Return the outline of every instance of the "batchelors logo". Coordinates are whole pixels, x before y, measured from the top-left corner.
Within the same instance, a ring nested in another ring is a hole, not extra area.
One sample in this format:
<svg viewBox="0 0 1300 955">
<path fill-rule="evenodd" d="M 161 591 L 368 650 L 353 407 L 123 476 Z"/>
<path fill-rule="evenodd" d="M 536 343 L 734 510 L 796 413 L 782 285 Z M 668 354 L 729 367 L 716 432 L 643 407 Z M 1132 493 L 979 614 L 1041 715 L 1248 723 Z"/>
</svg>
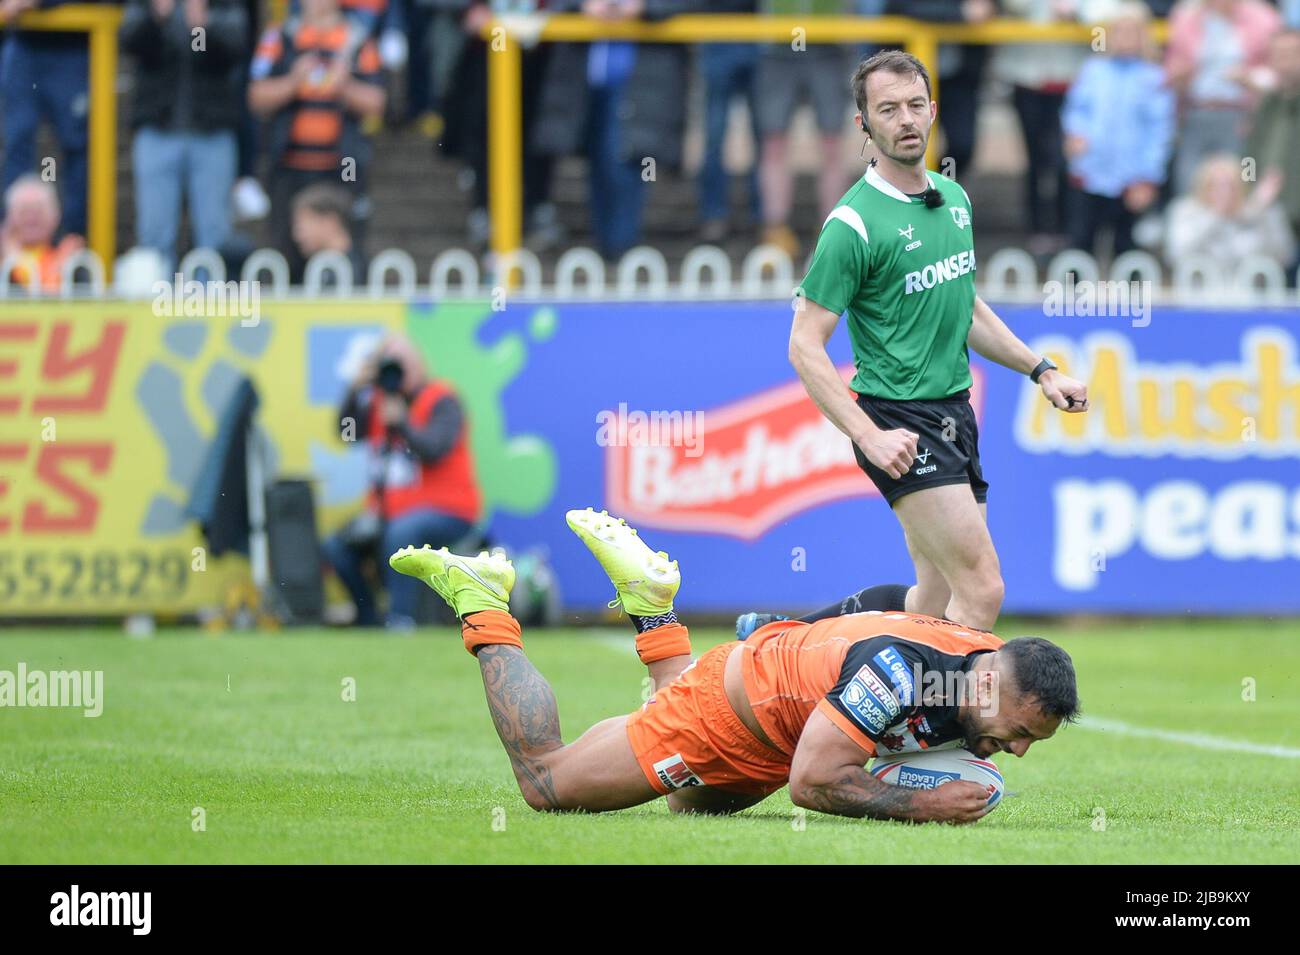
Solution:
<svg viewBox="0 0 1300 955">
<path fill-rule="evenodd" d="M 704 533 L 723 533 L 751 541 L 787 518 L 829 502 L 856 497 L 879 496 L 879 492 L 857 466 L 850 440 L 822 415 L 798 380 L 701 413 L 704 437 L 694 456 L 683 446 L 629 442 L 605 447 L 608 509 L 642 526 Z M 972 401 L 978 420 L 982 420 L 980 370 L 973 369 Z M 839 368 L 846 380 L 853 374 L 852 365 Z"/>
</svg>

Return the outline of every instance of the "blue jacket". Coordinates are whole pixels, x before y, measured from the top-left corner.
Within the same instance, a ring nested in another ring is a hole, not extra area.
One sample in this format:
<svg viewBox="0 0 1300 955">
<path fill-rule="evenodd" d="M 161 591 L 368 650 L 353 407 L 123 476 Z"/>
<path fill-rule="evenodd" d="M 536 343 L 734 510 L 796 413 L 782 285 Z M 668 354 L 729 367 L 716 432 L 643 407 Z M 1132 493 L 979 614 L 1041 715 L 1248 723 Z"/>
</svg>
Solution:
<svg viewBox="0 0 1300 955">
<path fill-rule="evenodd" d="M 1070 173 L 1081 181 L 1084 192 L 1118 198 L 1128 186 L 1141 181 L 1159 184 L 1164 181 L 1174 131 L 1176 98 L 1166 85 L 1162 68 L 1145 60 L 1098 55 L 1085 64 L 1067 95 L 1062 114 L 1063 133 L 1087 139 L 1088 151 L 1070 161 Z"/>
</svg>

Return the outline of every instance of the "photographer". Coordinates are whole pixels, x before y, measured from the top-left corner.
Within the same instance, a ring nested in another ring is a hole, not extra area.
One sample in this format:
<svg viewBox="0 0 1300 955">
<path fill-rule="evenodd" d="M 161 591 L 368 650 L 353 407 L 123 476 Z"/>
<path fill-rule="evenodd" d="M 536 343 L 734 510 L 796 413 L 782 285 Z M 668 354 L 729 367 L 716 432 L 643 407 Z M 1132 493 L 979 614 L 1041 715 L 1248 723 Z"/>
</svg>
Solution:
<svg viewBox="0 0 1300 955">
<path fill-rule="evenodd" d="M 380 621 L 375 599 L 363 573 L 363 561 L 374 558 L 390 594 L 386 623 L 390 628 L 407 629 L 413 626 L 419 582 L 390 569 L 385 557 L 405 545 L 450 546 L 468 534 L 480 515 L 481 502 L 462 407 L 449 383 L 430 379 L 414 346 L 406 337 L 394 333 L 385 339 L 371 358 L 364 362 L 340 408 L 340 432 L 346 440 L 364 441 L 368 450 L 370 490 L 365 510 L 324 543 L 325 556 L 355 601 L 357 626 L 376 626 Z"/>
</svg>

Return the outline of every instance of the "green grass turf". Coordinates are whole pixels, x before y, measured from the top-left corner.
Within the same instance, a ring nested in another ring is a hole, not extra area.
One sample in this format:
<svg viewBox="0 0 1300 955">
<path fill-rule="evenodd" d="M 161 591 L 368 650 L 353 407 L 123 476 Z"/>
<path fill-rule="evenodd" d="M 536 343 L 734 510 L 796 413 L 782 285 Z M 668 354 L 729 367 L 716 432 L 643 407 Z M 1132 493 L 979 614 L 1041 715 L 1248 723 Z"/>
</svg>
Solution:
<svg viewBox="0 0 1300 955">
<path fill-rule="evenodd" d="M 784 790 L 736 818 L 671 816 L 663 802 L 600 816 L 536 814 L 523 803 L 489 721 L 476 668 L 451 630 L 406 637 L 318 632 L 210 637 L 190 631 L 164 631 L 151 641 L 65 629 L 11 628 L 0 635 L 0 669 L 103 669 L 106 707 L 97 720 L 66 709 L 0 709 L 0 863 L 529 862 L 840 862 L 1244 863 L 1300 861 L 1300 761 L 1071 727 L 1034 746 L 1024 760 L 998 756 L 1010 790 L 1020 793 L 974 827 L 916 826 L 797 814 Z M 1132 725 L 1300 748 L 1300 622 L 1173 622 L 1033 629 L 1061 642 L 1075 658 L 1086 712 Z M 645 672 L 630 650 L 630 632 L 563 630 L 525 634 L 529 654 L 556 689 L 566 740 L 597 720 L 638 707 Z M 727 636 L 721 630 L 696 631 L 697 653 Z M 1257 680 L 1257 701 L 1242 701 L 1242 679 Z M 191 831 L 192 808 L 206 811 L 206 832 Z M 343 678 L 356 679 L 357 701 L 342 701 Z M 1010 635 L 1028 629 L 1008 621 L 998 631 Z M 1105 812 L 1105 831 L 1095 829 L 1098 809 Z"/>
</svg>

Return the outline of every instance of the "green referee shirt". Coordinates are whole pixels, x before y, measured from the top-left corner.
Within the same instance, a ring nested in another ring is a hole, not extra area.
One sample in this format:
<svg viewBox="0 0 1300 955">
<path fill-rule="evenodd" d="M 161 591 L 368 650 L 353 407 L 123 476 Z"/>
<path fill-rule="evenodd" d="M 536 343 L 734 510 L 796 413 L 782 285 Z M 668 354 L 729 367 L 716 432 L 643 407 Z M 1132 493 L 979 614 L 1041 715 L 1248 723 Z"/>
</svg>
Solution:
<svg viewBox="0 0 1300 955">
<path fill-rule="evenodd" d="M 932 172 L 926 174 L 945 199 L 942 207 L 928 208 L 922 200 L 899 191 L 871 168 L 842 198 L 826 219 L 801 290 L 807 299 L 837 314 L 846 313 L 856 369 L 851 388 L 860 394 L 897 400 L 944 398 L 971 386 L 967 343 L 975 297 L 975 259 L 970 200 L 959 183 Z"/>
</svg>

